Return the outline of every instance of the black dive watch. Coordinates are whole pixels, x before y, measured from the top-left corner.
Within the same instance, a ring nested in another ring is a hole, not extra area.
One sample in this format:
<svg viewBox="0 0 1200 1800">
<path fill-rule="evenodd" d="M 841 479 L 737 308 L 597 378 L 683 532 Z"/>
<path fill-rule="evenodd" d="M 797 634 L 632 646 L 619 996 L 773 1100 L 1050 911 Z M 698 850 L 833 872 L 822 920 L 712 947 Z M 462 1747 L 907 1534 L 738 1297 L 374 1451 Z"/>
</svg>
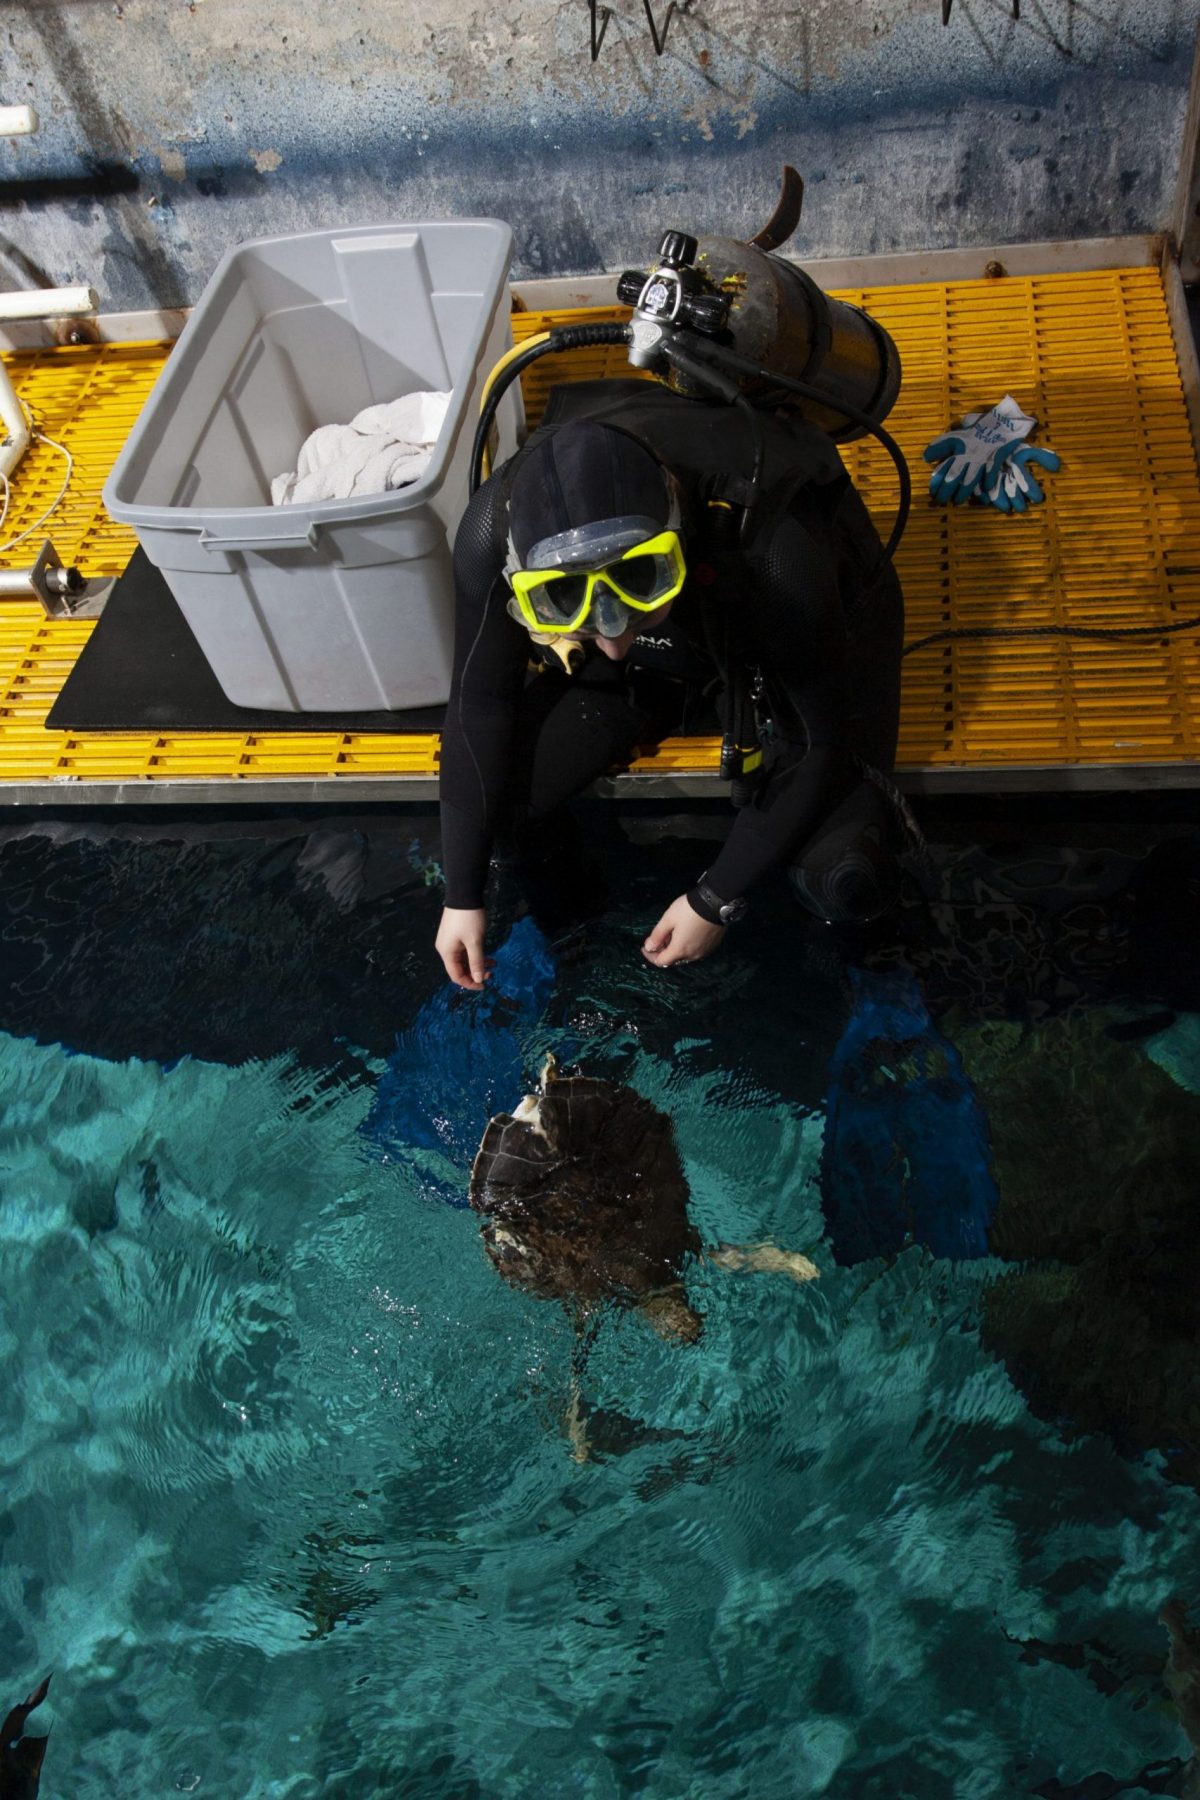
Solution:
<svg viewBox="0 0 1200 1800">
<path fill-rule="evenodd" d="M 744 897 L 724 901 L 707 885 L 706 878 L 702 877 L 686 896 L 693 909 L 709 923 L 724 927 L 736 923 L 742 919 L 748 910 L 748 903 Z"/>
</svg>

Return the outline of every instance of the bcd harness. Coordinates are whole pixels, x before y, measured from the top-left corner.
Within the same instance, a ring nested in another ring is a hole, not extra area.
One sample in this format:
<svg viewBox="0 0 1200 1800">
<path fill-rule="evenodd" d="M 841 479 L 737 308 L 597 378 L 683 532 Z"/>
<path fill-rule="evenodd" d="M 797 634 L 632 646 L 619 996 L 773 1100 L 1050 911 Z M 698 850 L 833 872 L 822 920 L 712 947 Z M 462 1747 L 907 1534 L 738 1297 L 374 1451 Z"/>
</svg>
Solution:
<svg viewBox="0 0 1200 1800">
<path fill-rule="evenodd" d="M 724 692 L 724 713 L 718 777 L 730 783 L 730 802 L 738 809 L 752 799 L 764 773 L 764 748 L 773 729 L 764 709 L 765 683 L 761 669 L 748 658 L 737 627 L 736 592 L 748 574 L 739 547 L 743 506 L 734 497 L 724 497 L 731 483 L 720 478 L 713 485 L 719 491 L 705 500 L 704 530 L 706 562 L 712 578 L 702 583 L 701 618 L 706 646 L 720 674 Z"/>
</svg>

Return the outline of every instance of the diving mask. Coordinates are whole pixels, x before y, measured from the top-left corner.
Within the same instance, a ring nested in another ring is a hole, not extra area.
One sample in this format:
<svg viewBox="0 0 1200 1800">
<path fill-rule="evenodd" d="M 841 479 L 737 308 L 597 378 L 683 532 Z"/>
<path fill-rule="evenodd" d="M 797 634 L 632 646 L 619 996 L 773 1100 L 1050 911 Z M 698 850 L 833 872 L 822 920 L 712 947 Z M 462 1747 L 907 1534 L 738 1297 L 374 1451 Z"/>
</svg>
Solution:
<svg viewBox="0 0 1200 1800">
<path fill-rule="evenodd" d="M 513 596 L 508 609 L 531 633 L 620 636 L 642 616 L 658 611 L 677 596 L 685 583 L 686 567 L 678 532 L 646 519 L 601 522 L 567 531 L 533 546 L 524 565 L 506 570 Z"/>
</svg>

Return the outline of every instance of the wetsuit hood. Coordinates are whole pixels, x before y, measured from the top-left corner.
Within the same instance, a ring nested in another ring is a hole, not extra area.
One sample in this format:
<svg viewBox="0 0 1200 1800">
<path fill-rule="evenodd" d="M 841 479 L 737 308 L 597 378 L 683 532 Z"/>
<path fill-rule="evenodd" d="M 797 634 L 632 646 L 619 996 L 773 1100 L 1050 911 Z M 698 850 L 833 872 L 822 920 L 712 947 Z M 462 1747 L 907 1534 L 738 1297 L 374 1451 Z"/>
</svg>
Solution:
<svg viewBox="0 0 1200 1800">
<path fill-rule="evenodd" d="M 523 566 L 535 544 L 602 521 L 636 518 L 654 522 L 660 529 L 673 522 L 673 497 L 666 471 L 643 445 L 624 432 L 585 420 L 566 424 L 529 449 L 516 472 L 509 495 L 509 529 L 511 549 Z"/>
</svg>

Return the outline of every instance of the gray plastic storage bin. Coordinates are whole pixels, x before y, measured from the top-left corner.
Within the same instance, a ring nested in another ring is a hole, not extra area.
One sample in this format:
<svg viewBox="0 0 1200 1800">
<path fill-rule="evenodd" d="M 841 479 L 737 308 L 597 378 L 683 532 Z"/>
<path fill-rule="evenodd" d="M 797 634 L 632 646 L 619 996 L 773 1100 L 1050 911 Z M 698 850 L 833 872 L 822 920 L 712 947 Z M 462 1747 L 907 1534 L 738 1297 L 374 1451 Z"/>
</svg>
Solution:
<svg viewBox="0 0 1200 1800">
<path fill-rule="evenodd" d="M 227 253 L 213 274 L 104 488 L 104 503 L 114 518 L 133 526 L 149 558 L 161 570 L 228 699 L 235 704 L 286 712 L 397 709 L 442 703 L 449 694 L 453 618 L 450 541 L 467 499 L 467 468 L 483 379 L 511 341 L 506 282 L 512 232 L 499 220 L 472 220 L 335 229 L 246 243 Z M 279 507 L 270 504 L 270 478 L 295 466 L 301 443 L 319 425 L 348 422 L 361 408 L 423 389 L 453 389 L 453 399 L 426 472 L 415 485 L 376 496 Z M 501 451 L 512 450 L 520 423 L 518 383 L 501 406 Z"/>
</svg>

